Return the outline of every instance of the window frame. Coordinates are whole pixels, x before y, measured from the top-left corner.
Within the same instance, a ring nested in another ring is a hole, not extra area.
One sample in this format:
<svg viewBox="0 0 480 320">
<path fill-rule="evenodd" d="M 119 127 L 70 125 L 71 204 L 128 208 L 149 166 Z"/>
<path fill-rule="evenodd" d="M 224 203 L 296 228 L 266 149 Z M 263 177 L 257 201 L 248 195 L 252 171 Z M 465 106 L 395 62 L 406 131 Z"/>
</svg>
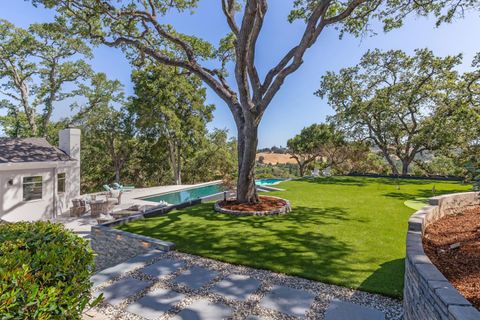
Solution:
<svg viewBox="0 0 480 320">
<path fill-rule="evenodd" d="M 43 176 L 41 175 L 36 175 L 34 176 L 26 176 L 22 177 L 22 200 L 25 202 L 38 201 L 43 199 Z M 38 183 L 40 186 L 40 197 L 33 197 L 31 196 L 39 193 L 33 193 L 33 192 L 37 187 L 38 189 Z M 28 189 L 28 186 L 32 186 L 30 191 L 32 192 L 28 198 L 26 197 L 27 193 L 26 190 L 26 186 Z M 32 181 L 26 181 L 26 179 L 32 178 Z M 35 178 L 40 178 L 40 180 L 39 181 L 35 181 Z"/>
<path fill-rule="evenodd" d="M 61 173 L 57 173 L 57 178 L 56 176 L 57 182 L 57 192 L 58 194 L 62 194 L 65 193 L 66 187 L 66 173 L 64 172 L 59 172 Z M 60 190 L 60 181 L 63 181 L 63 190 Z M 59 177 L 62 175 L 63 175 L 63 178 Z"/>
</svg>

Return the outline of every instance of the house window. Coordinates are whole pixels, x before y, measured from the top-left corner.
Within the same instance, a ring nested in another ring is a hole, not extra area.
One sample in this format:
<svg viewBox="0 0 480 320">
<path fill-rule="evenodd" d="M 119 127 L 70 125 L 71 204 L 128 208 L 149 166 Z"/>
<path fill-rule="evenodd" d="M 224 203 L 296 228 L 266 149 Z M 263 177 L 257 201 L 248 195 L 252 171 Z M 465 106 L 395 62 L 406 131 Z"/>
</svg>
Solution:
<svg viewBox="0 0 480 320">
<path fill-rule="evenodd" d="M 42 176 L 34 176 L 32 177 L 24 177 L 23 180 L 23 201 L 28 201 L 42 199 Z"/>
<path fill-rule="evenodd" d="M 65 184 L 66 174 L 64 173 L 59 173 L 57 176 L 57 192 L 60 193 L 64 193 L 65 191 Z"/>
</svg>

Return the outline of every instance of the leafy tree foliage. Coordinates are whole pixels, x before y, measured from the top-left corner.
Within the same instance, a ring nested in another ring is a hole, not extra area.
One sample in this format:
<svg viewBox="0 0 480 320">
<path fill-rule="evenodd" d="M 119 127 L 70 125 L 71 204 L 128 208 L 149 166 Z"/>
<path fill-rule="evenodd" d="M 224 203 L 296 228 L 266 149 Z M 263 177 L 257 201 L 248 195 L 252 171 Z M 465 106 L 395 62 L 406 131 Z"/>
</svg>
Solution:
<svg viewBox="0 0 480 320">
<path fill-rule="evenodd" d="M 462 61 L 460 56 L 435 57 L 430 50 L 416 50 L 414 56 L 410 56 L 399 50 L 382 51 L 377 50 L 366 52 L 357 66 L 341 69 L 338 73 L 328 72 L 322 79 L 320 90 L 316 94 L 321 97 L 325 97 L 337 113 L 330 119 L 354 137 L 369 140 L 380 149 L 385 158 L 391 166 L 393 173 L 398 173 L 394 158 L 400 159 L 402 166 L 401 174 L 407 174 L 409 166 L 416 156 L 427 150 L 433 151 L 450 146 L 455 142 L 455 131 L 456 119 L 453 115 L 458 104 L 457 87 L 458 73 L 453 69 Z"/>
<path fill-rule="evenodd" d="M 339 132 L 335 130 L 334 126 L 326 124 L 314 124 L 310 126 L 303 128 L 299 134 L 287 141 L 288 152 L 292 158 L 296 160 L 299 166 L 300 176 L 305 176 L 305 169 L 309 164 L 322 157 L 327 155 L 327 150 L 336 147 L 345 143 L 343 137 Z M 333 160 L 333 156 L 328 159 Z"/>
<path fill-rule="evenodd" d="M 182 184 L 182 169 L 185 163 L 200 148 L 206 133 L 206 124 L 212 120 L 212 113 L 215 106 L 205 104 L 206 91 L 198 77 L 183 73 L 177 68 L 173 67 L 149 65 L 134 72 L 132 76 L 135 94 L 130 105 L 130 111 L 135 117 L 136 124 L 139 129 L 139 134 L 159 145 L 165 145 L 168 149 L 169 159 L 175 183 Z"/>
<path fill-rule="evenodd" d="M 16 27 L 6 20 L 0 20 L 0 93 L 9 98 L 0 102 L 0 106 L 7 109 L 9 119 L 5 119 L 13 129 L 12 133 L 16 135 L 31 136 L 47 136 L 50 122 L 55 103 L 77 95 L 76 90 L 66 90 L 65 85 L 69 83 L 77 84 L 91 74 L 91 70 L 88 64 L 77 56 L 90 57 L 90 49 L 82 40 L 68 36 L 55 25 L 51 24 L 32 24 L 27 30 Z"/>
<path fill-rule="evenodd" d="M 134 0 L 126 2 L 111 0 L 31 0 L 35 5 L 40 4 L 56 9 L 59 14 L 56 20 L 72 34 L 90 38 L 94 43 L 123 48 L 133 60 L 146 58 L 159 64 L 173 66 L 195 74 L 210 87 L 228 105 L 237 125 L 239 169 L 237 187 L 237 197 L 240 202 L 258 202 L 255 186 L 255 156 L 258 140 L 258 126 L 266 109 L 289 75 L 297 71 L 302 64 L 304 54 L 327 28 L 337 28 L 341 34 L 346 33 L 357 35 L 364 33 L 372 20 L 380 20 L 387 30 L 400 26 L 405 16 L 413 12 L 423 16 L 433 12 L 440 22 L 451 20 L 465 9 L 475 8 L 479 3 L 472 0 L 446 0 L 425 2 L 401 0 L 294 0 L 289 20 L 303 19 L 305 23 L 304 33 L 295 45 L 263 76 L 258 72 L 255 59 L 256 45 L 261 33 L 268 7 L 268 0 L 248 0 L 241 2 L 234 0 L 220 0 L 221 7 L 230 31 L 216 46 L 194 35 L 183 34 L 166 22 L 165 15 L 172 11 L 193 11 L 199 0 Z M 234 85 L 228 84 L 229 61 L 233 61 Z"/>
<path fill-rule="evenodd" d="M 82 128 L 82 147 L 83 179 L 84 189 L 90 189 L 97 184 L 98 177 L 110 177 L 113 168 L 115 182 L 121 183 L 122 177 L 122 172 L 137 144 L 135 138 L 135 129 L 131 115 L 124 107 L 123 92 L 120 81 L 108 80 L 104 74 L 97 74 L 91 81 L 90 85 L 83 85 L 80 89 L 88 101 L 72 119 L 72 123 Z M 119 110 L 115 109 L 115 105 L 120 105 Z"/>
</svg>

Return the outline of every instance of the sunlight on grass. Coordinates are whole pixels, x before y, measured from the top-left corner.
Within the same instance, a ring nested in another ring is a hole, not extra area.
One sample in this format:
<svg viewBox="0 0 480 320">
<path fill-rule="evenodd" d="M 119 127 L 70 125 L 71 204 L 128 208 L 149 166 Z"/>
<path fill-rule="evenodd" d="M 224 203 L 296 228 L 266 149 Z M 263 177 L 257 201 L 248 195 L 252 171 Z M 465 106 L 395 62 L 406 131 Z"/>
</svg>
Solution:
<svg viewBox="0 0 480 320">
<path fill-rule="evenodd" d="M 177 250 L 237 264 L 241 264 L 349 287 L 396 297 L 402 297 L 407 220 L 414 210 L 404 205 L 404 201 L 432 197 L 432 187 L 435 186 L 436 194 L 467 191 L 471 187 L 453 182 L 414 180 L 402 180 L 354 177 L 337 177 L 282 182 L 279 186 L 287 191 L 268 193 L 291 200 L 293 212 L 286 215 L 266 217 L 237 217 L 214 212 L 211 203 L 197 205 L 186 209 L 173 211 L 166 215 L 136 221 L 119 227 L 123 230 L 174 242 Z"/>
</svg>

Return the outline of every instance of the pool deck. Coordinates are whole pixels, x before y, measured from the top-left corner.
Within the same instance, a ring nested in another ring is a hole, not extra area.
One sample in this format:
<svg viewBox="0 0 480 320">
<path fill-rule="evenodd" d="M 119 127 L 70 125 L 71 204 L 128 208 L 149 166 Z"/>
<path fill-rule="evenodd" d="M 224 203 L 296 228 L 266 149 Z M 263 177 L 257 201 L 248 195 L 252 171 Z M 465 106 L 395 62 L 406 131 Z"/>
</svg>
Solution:
<svg viewBox="0 0 480 320">
<path fill-rule="evenodd" d="M 145 206 L 143 205 L 156 206 L 160 204 L 157 202 L 147 201 L 139 199 L 139 198 L 182 190 L 202 186 L 221 183 L 221 179 L 216 181 L 213 181 L 191 185 L 173 185 L 161 186 L 146 188 L 137 188 L 123 193 L 122 195 L 121 204 L 114 207 L 113 212 L 124 210 L 134 205 Z M 78 235 L 85 238 L 90 238 L 91 227 L 98 224 L 96 218 L 92 218 L 89 214 L 79 217 L 71 217 L 66 213 L 57 217 L 54 221 L 64 224 L 66 228 L 71 230 Z M 92 194 L 84 194 L 83 197 Z"/>
</svg>

